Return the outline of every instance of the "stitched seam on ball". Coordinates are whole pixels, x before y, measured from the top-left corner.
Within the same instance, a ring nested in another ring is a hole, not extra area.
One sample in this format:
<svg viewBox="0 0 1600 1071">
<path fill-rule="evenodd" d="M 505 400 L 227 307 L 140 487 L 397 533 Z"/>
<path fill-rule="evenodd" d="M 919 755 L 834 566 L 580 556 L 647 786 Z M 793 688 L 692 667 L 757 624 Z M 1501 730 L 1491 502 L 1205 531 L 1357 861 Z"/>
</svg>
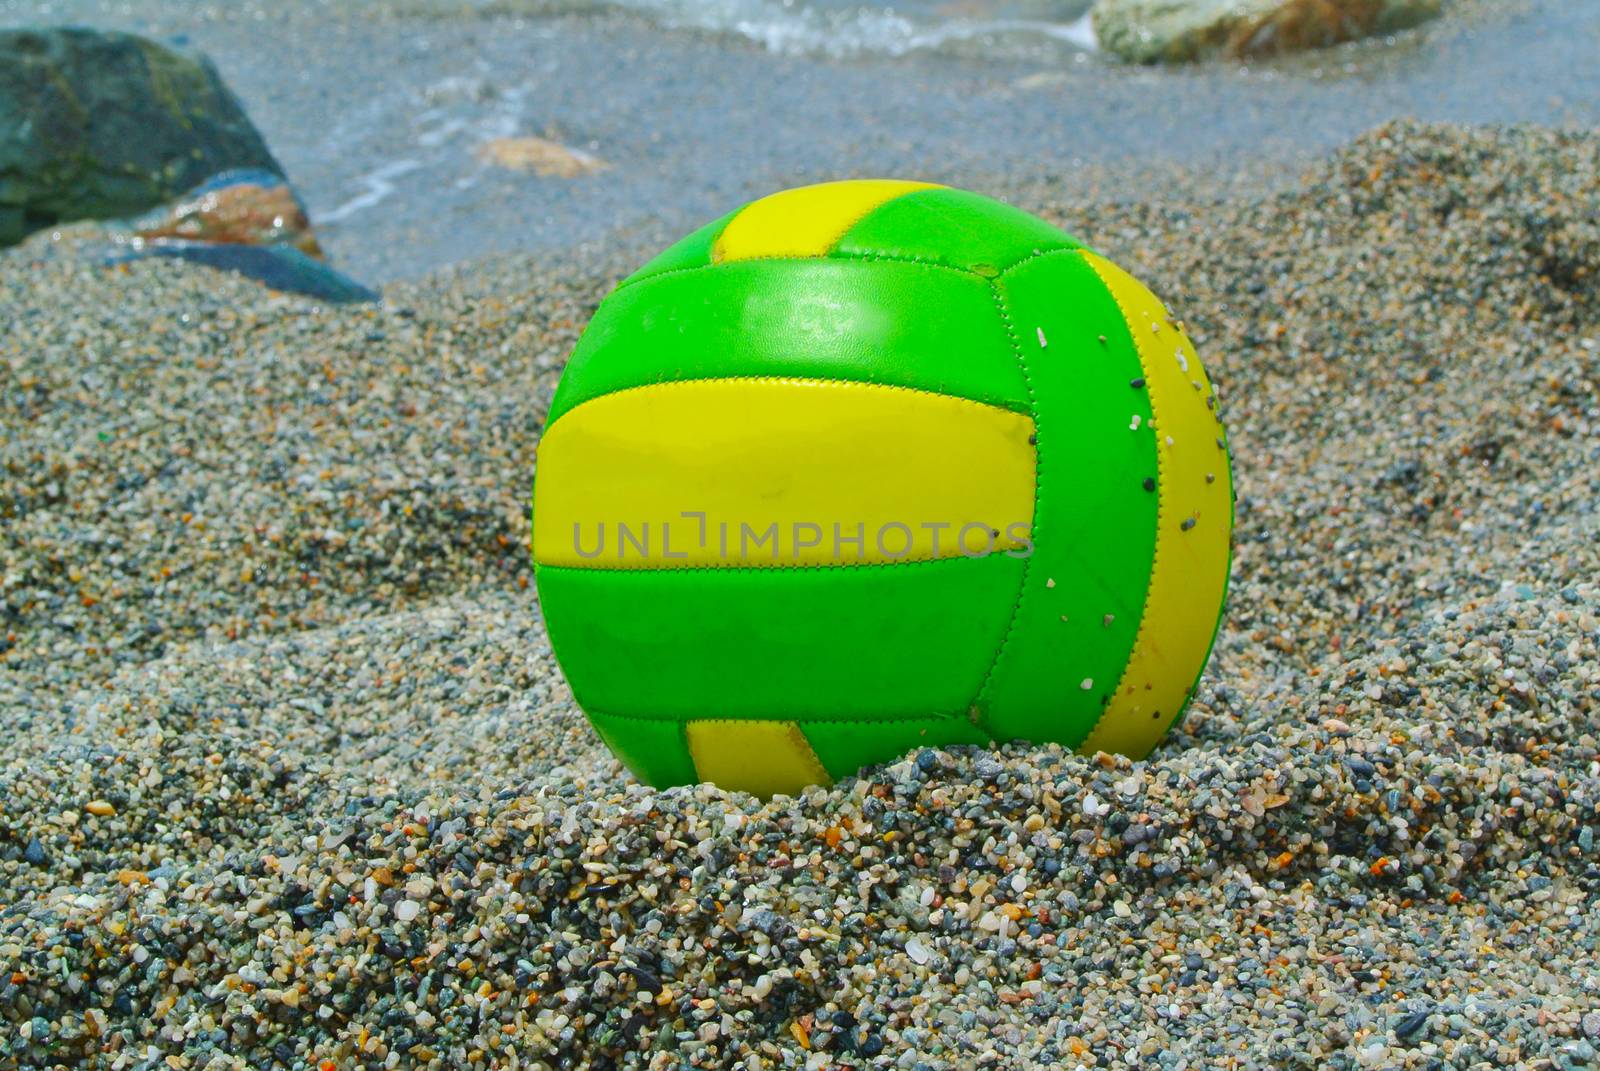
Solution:
<svg viewBox="0 0 1600 1071">
<path fill-rule="evenodd" d="M 1036 260 L 1052 256 L 1064 254 L 1075 254 L 1081 257 L 1087 250 L 1082 246 L 1067 246 L 1053 249 L 1036 251 L 1000 269 L 997 278 L 1002 278 L 1012 271 Z"/>
<path fill-rule="evenodd" d="M 1029 409 L 1021 409 L 996 402 L 988 402 L 915 386 L 824 376 L 725 375 L 676 379 L 662 379 L 615 388 L 586 398 L 564 410 L 545 424 L 541 436 L 541 441 L 559 421 L 585 406 L 604 398 L 628 392 L 668 386 L 726 382 L 760 382 L 820 385 L 818 386 L 875 388 L 903 391 L 1010 413 L 1033 417 L 1031 410 L 1031 386 Z"/>
<path fill-rule="evenodd" d="M 819 263 L 825 262 L 884 260 L 894 261 L 984 278 L 970 269 L 915 257 L 902 257 L 884 254 L 829 253 L 809 256 L 785 254 L 765 255 L 664 270 L 640 277 L 630 276 L 620 281 L 612 290 L 612 294 L 660 279 L 689 273 L 711 271 L 741 264 L 767 262 Z"/>
<path fill-rule="evenodd" d="M 721 262 L 714 261 L 703 265 L 697 265 L 668 269 L 641 276 L 631 276 L 623 279 L 611 290 L 612 294 L 660 279 L 684 274 L 714 270 L 721 266 Z"/>
<path fill-rule="evenodd" d="M 1211 660 L 1220 637 L 1221 626 L 1224 619 L 1231 585 L 1231 567 L 1233 560 L 1233 545 L 1230 537 L 1227 571 L 1224 577 L 1223 593 L 1213 627 L 1213 632 L 1205 654 L 1193 679 L 1176 708 L 1168 718 L 1157 741 L 1166 735 L 1183 715 L 1198 690 L 1198 686 Z"/>
<path fill-rule="evenodd" d="M 959 553 L 937 557 L 911 557 L 882 561 L 749 564 L 743 563 L 721 566 L 699 565 L 670 566 L 653 563 L 613 567 L 585 566 L 534 562 L 539 569 L 591 574 L 616 573 L 763 573 L 812 570 L 858 570 L 919 565 L 934 565 L 947 562 L 982 561 L 995 556 L 1011 556 L 1008 552 L 999 550 L 983 555 L 967 555 Z"/>
<path fill-rule="evenodd" d="M 1234 541 L 1231 534 L 1236 522 L 1236 510 L 1232 499 L 1233 483 L 1231 457 L 1225 456 L 1224 463 L 1228 471 L 1230 500 L 1228 553 L 1223 582 L 1223 590 L 1210 641 L 1199 667 L 1183 698 L 1162 729 L 1162 736 L 1169 732 L 1181 717 L 1196 693 L 1217 646 L 1231 591 L 1231 569 L 1234 559 Z"/>
<path fill-rule="evenodd" d="M 744 263 L 777 262 L 811 263 L 828 262 L 868 262 L 878 260 L 895 262 L 971 276 L 987 281 L 986 277 L 970 269 L 914 256 L 901 256 L 885 253 L 864 253 L 830 252 L 821 255 L 809 256 L 780 254 L 746 257 L 733 261 L 724 261 L 712 266 L 722 267 Z"/>
<path fill-rule="evenodd" d="M 1156 405 L 1155 392 L 1150 390 L 1147 397 L 1151 413 L 1149 425 L 1155 444 L 1157 490 L 1155 536 L 1152 547 L 1151 565 L 1141 606 L 1139 623 L 1124 666 L 1109 694 L 1111 698 L 1103 707 L 1080 741 L 1074 744 L 1075 750 L 1092 737 L 1110 709 L 1133 667 L 1134 659 L 1147 632 L 1151 597 L 1160 557 L 1160 539 L 1167 512 L 1162 477 L 1166 462 L 1161 448 L 1161 419 Z M 1134 333 L 1138 329 L 1129 311 L 1109 282 L 1092 261 L 1085 258 L 1084 263 L 1114 302 L 1129 333 L 1133 354 L 1147 380 L 1150 374 Z"/>
<path fill-rule="evenodd" d="M 965 720 L 965 713 L 902 717 L 891 714 L 855 717 L 841 717 L 810 715 L 790 715 L 765 713 L 744 718 L 722 716 L 644 715 L 615 714 L 579 705 L 580 710 L 586 715 L 605 719 L 657 724 L 677 724 L 683 727 L 690 723 L 746 723 L 752 721 L 774 721 L 823 726 L 855 724 L 898 727 L 917 726 L 935 727 L 947 723 L 958 723 Z"/>
<path fill-rule="evenodd" d="M 896 254 L 889 252 L 858 252 L 837 250 L 837 245 L 848 233 L 848 227 L 834 242 L 826 254 L 811 256 L 778 254 L 719 261 L 658 271 L 643 276 L 633 275 L 620 280 L 613 288 L 613 293 L 655 280 L 682 274 L 707 271 L 742 263 L 791 261 L 797 263 L 809 263 L 821 261 L 889 261 L 945 270 L 982 279 L 987 282 L 994 281 L 970 267 L 921 256 Z M 1052 249 L 1036 251 L 997 270 L 999 278 L 1032 260 L 1054 255 L 1093 252 L 1083 245 L 1070 245 Z M 865 219 L 864 215 L 852 223 L 852 228 Z"/>
<path fill-rule="evenodd" d="M 829 254 L 828 259 L 836 261 L 850 261 L 863 262 L 882 261 L 909 264 L 939 269 L 976 278 L 985 282 L 991 281 L 989 277 L 967 267 L 921 256 L 888 252 L 868 252 L 836 251 Z"/>
<path fill-rule="evenodd" d="M 936 185 L 903 191 L 875 204 L 870 204 L 858 214 L 846 222 L 828 244 L 823 253 L 809 256 L 800 256 L 792 254 L 776 254 L 771 256 L 741 257 L 733 261 L 717 257 L 717 246 L 728 228 L 748 209 L 766 198 L 748 204 L 735 213 L 711 245 L 711 263 L 715 265 L 746 260 L 779 259 L 823 259 L 828 257 L 838 243 L 852 229 L 875 211 L 910 194 L 933 188 L 943 188 Z"/>
<path fill-rule="evenodd" d="M 1030 400 L 1031 415 L 1035 430 L 1035 457 L 1034 510 L 1030 522 L 1030 537 L 1036 533 L 1040 502 L 1042 495 L 1042 452 L 1039 448 L 1040 434 L 1037 400 L 1025 358 L 1002 292 L 998 282 L 991 281 L 990 288 L 1002 325 L 1018 362 Z M 1011 616 L 991 663 L 970 706 L 976 708 L 985 696 L 1014 634 L 1027 593 L 1032 561 L 1032 555 L 1023 560 L 1023 568 Z M 980 727 L 993 738 L 986 712 L 979 712 Z"/>
<path fill-rule="evenodd" d="M 749 203 L 728 214 L 722 221 L 722 225 L 711 238 L 707 246 L 707 263 L 700 265 L 689 265 L 679 268 L 665 269 L 642 275 L 643 266 L 632 274 L 622 279 L 612 288 L 612 292 L 661 276 L 716 266 L 717 262 L 714 258 L 714 252 L 717 244 L 728 227 L 749 205 Z"/>
<path fill-rule="evenodd" d="M 703 782 L 705 778 L 701 772 L 697 758 L 687 736 L 687 721 L 683 719 L 676 719 L 676 734 L 679 744 L 683 750 L 683 754 L 687 756 L 690 768 L 698 780 Z M 642 721 L 646 719 L 630 719 L 624 720 L 637 720 Z"/>
<path fill-rule="evenodd" d="M 832 257 L 839 243 L 857 226 L 874 213 L 910 195 L 944 187 L 936 186 L 926 186 L 911 190 L 906 190 L 883 201 L 868 206 L 846 224 L 829 243 L 822 257 Z"/>
<path fill-rule="evenodd" d="M 973 266 L 965 266 L 926 256 L 888 252 L 866 252 L 840 251 L 830 254 L 830 259 L 867 261 L 880 260 L 917 264 L 945 269 L 953 272 L 973 276 L 986 282 L 991 282 L 1001 277 L 1011 268 L 1036 258 L 1056 253 L 1078 252 L 1077 247 L 1063 247 L 1056 249 L 1037 251 L 1005 268 L 995 267 L 992 275 L 977 271 Z"/>
</svg>

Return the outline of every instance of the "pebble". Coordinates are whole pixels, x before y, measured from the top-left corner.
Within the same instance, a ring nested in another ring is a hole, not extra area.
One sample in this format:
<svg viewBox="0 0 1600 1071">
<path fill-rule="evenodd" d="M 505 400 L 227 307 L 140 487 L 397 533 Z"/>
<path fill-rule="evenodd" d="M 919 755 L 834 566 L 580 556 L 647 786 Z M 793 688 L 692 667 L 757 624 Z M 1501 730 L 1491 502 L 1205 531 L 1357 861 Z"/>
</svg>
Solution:
<svg viewBox="0 0 1600 1071">
<path fill-rule="evenodd" d="M 23 853 L 23 857 L 26 862 L 36 866 L 43 865 L 47 859 L 46 853 L 40 840 L 36 837 L 32 837 L 28 841 Z"/>
<path fill-rule="evenodd" d="M 1394 1036 L 1400 1040 L 1408 1040 L 1419 1034 L 1426 1027 L 1429 1016 L 1429 1011 L 1419 1011 L 1406 1016 L 1394 1026 Z"/>
</svg>

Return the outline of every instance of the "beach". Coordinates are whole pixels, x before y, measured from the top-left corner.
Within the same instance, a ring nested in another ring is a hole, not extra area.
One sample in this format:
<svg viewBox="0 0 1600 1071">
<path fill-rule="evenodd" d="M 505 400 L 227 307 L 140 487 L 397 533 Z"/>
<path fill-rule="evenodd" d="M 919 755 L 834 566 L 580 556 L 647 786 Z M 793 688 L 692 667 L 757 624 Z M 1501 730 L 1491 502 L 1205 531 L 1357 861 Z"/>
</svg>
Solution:
<svg viewBox="0 0 1600 1071">
<path fill-rule="evenodd" d="M 925 67 L 953 98 L 960 71 L 985 72 L 973 110 L 1017 101 L 1014 133 L 968 112 L 970 156 L 937 153 L 932 106 L 904 129 L 867 114 L 830 140 L 794 128 L 757 142 L 751 109 L 731 109 L 729 167 L 694 165 L 696 145 L 672 134 L 635 155 L 598 124 L 566 134 L 613 164 L 581 179 L 446 196 L 436 217 L 415 188 L 335 219 L 324 236 L 338 264 L 383 287 L 383 303 L 333 307 L 181 261 L 105 264 L 73 231 L 0 253 L 0 609 L 0 1068 L 353 1068 L 1581 1068 L 1600 1061 L 1600 140 L 1579 71 L 1561 103 L 1540 94 L 1560 72 L 1547 64 L 1488 103 L 1468 88 L 1414 110 L 1472 113 L 1390 121 L 1385 100 L 1479 48 L 1471 22 L 1396 54 L 1367 46 L 1330 54 L 1366 73 L 1120 72 L 1078 128 L 1057 100 L 1096 58 L 1026 88 L 994 89 L 1035 61 L 938 55 L 835 59 L 726 43 L 707 109 L 750 79 L 808 70 L 824 102 Z M 550 654 L 531 580 L 527 507 L 541 425 L 565 359 L 596 305 L 660 240 L 773 185 L 934 158 L 957 179 L 1042 214 L 1128 268 L 1184 318 L 1219 392 L 1238 487 L 1230 608 L 1189 714 L 1145 762 L 1038 747 L 922 749 L 832 786 L 766 802 L 704 786 L 657 791 L 634 784 L 587 725 Z M 219 58 L 319 217 L 338 213 L 367 164 L 326 159 L 246 64 L 228 70 L 222 23 L 197 16 L 190 32 Z M 1121 150 L 1119 93 L 1151 114 L 1239 95 L 1266 100 L 1269 87 L 1318 120 L 1295 122 L 1270 109 L 1154 158 Z M 516 41 L 520 31 L 646 37 L 627 17 L 429 16 L 429 40 Z M 1268 119 L 1296 136 L 1238 159 L 1234 142 Z M 1536 3 L 1537 26 L 1594 18 Z M 1103 140 L 1075 155 L 1065 131 L 1094 129 Z M 652 57 L 691 46 L 658 32 Z"/>
<path fill-rule="evenodd" d="M 1217 64 L 1171 70 L 1125 68 L 1038 31 L 930 42 L 850 23 L 835 37 L 780 32 L 803 6 L 768 0 L 723 0 L 719 3 L 417 0 L 214 5 L 162 0 L 130 5 L 94 0 L 4 1 L 0 23 L 62 21 L 125 29 L 203 49 L 217 62 L 305 199 L 334 262 L 370 284 L 411 278 L 488 256 L 592 248 L 637 259 L 746 201 L 789 186 L 842 177 L 899 177 L 947 183 L 1006 199 L 1126 200 L 1179 193 L 1206 198 L 1293 181 L 1309 162 L 1388 119 L 1594 127 L 1600 119 L 1600 71 L 1591 60 L 1600 34 L 1600 8 L 1556 0 L 1453 0 L 1452 16 L 1401 38 L 1251 65 Z M 489 139 L 528 134 L 544 136 L 593 154 L 610 166 L 573 182 L 540 182 L 487 165 L 476 151 Z M 683 8 L 702 9 L 747 32 L 662 29 Z M 814 51 L 829 41 L 847 52 L 841 59 Z M 948 29 L 974 21 L 952 16 L 931 25 Z M 962 7 L 923 1 L 892 10 Z"/>
</svg>

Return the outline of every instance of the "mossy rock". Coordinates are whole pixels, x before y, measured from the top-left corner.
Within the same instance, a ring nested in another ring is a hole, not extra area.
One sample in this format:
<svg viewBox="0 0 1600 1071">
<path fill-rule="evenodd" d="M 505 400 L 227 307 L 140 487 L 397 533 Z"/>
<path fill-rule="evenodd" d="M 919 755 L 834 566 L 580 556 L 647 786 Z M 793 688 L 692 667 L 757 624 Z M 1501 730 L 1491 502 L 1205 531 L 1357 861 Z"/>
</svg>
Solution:
<svg viewBox="0 0 1600 1071">
<path fill-rule="evenodd" d="M 133 34 L 69 27 L 0 31 L 0 246 L 15 244 L 29 232 L 65 221 L 125 217 L 162 204 L 210 176 L 230 168 L 253 167 L 281 175 L 282 170 L 238 101 L 207 58 L 179 51 Z"/>
<path fill-rule="evenodd" d="M 1092 14 L 1092 24 L 1102 48 L 1122 59 L 1142 64 L 1186 62 L 1218 57 L 1243 59 L 1330 46 L 1376 34 L 1389 33 L 1415 26 L 1440 14 L 1442 0 L 1098 0 Z"/>
</svg>

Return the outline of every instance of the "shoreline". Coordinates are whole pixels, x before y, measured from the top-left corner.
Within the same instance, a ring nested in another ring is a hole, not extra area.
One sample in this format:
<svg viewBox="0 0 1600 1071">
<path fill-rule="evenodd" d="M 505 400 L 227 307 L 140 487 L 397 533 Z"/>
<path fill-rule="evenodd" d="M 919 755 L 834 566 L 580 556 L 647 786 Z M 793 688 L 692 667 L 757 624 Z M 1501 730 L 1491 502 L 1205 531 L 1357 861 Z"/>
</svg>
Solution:
<svg viewBox="0 0 1600 1071">
<path fill-rule="evenodd" d="M 1394 118 L 1481 123 L 1523 121 L 1591 128 L 1600 124 L 1600 74 L 1582 43 L 1600 30 L 1600 10 L 1573 9 L 1554 0 L 1519 0 L 1445 19 L 1393 44 L 1367 43 L 1249 68 L 1124 69 L 1099 60 L 1053 62 L 921 54 L 894 59 L 835 60 L 768 53 L 755 45 L 662 31 L 623 16 L 420 18 L 296 4 L 282 18 L 292 40 L 274 34 L 270 19 L 227 21 L 160 5 L 133 19 L 99 0 L 76 0 L 59 8 L 68 17 L 185 38 L 213 57 L 262 130 L 324 231 L 335 264 L 369 285 L 421 277 L 440 267 L 493 254 L 548 253 L 592 243 L 659 244 L 771 190 L 828 178 L 891 174 L 916 176 L 1013 199 L 1033 185 L 1076 183 L 1079 202 L 1169 194 L 1181 183 L 1198 191 L 1248 187 L 1264 174 L 1291 174 L 1362 131 Z M 607 169 L 566 180 L 505 170 L 479 158 L 485 140 L 535 134 L 599 157 Z"/>
</svg>

